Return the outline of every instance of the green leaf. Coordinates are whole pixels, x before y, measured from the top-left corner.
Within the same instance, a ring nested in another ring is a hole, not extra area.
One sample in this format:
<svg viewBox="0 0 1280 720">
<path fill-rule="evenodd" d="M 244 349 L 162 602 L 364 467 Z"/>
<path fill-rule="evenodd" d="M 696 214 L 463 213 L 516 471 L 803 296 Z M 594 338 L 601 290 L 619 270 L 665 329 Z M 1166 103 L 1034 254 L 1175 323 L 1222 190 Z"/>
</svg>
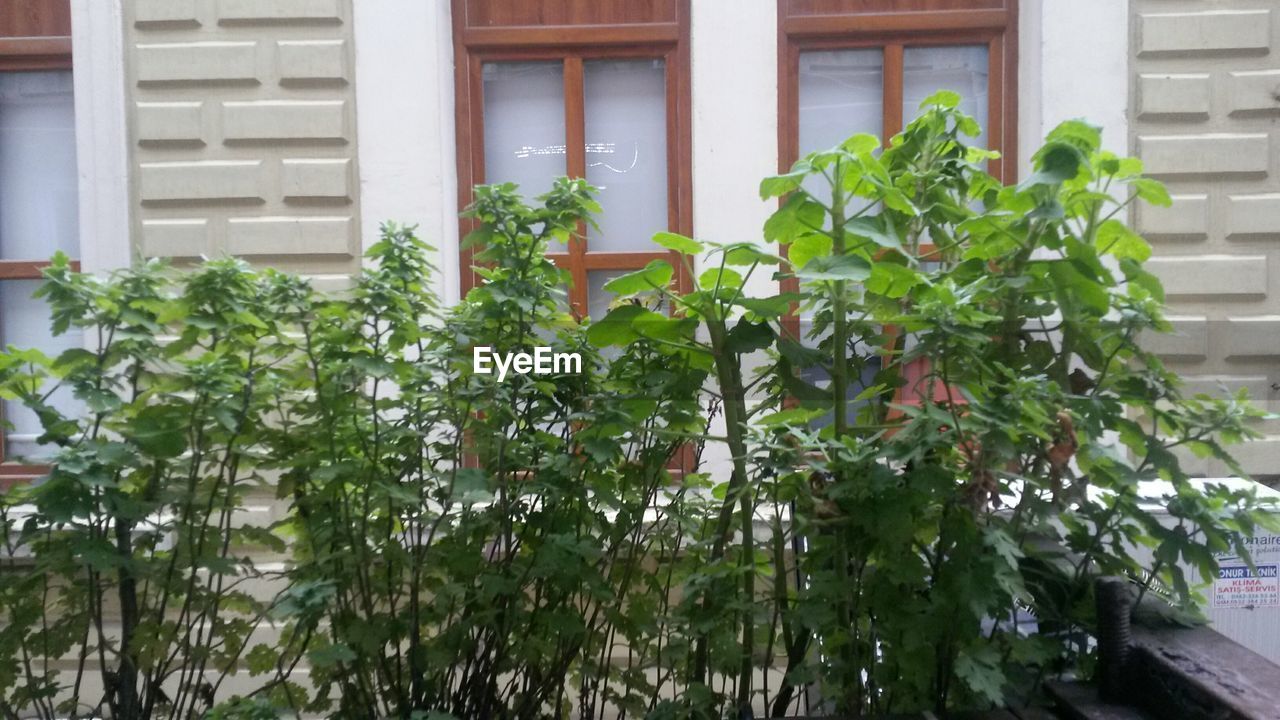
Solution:
<svg viewBox="0 0 1280 720">
<path fill-rule="evenodd" d="M 915 270 L 898 264 L 886 262 L 877 262 L 872 266 L 870 275 L 866 282 L 866 288 L 870 292 L 890 298 L 895 299 L 903 297 L 915 286 L 924 282 L 924 278 Z"/>
<path fill-rule="evenodd" d="M 782 259 L 776 255 L 768 253 L 749 243 L 737 243 L 723 248 L 725 265 L 734 266 L 749 266 L 757 264 L 768 265 L 775 265 L 781 263 Z"/>
<path fill-rule="evenodd" d="M 738 300 L 736 304 L 759 316 L 767 318 L 775 318 L 790 312 L 792 305 L 802 300 L 804 296 L 798 293 L 785 293 L 765 298 L 743 298 Z"/>
<path fill-rule="evenodd" d="M 879 138 L 874 135 L 862 133 L 851 136 L 841 143 L 839 147 L 850 154 L 859 155 L 873 152 L 881 146 Z"/>
<path fill-rule="evenodd" d="M 785 203 L 766 220 L 763 232 L 765 239 L 770 242 L 789 243 L 800 237 L 812 233 L 823 226 L 825 211 L 822 206 L 803 193 L 798 193 L 789 197 Z"/>
<path fill-rule="evenodd" d="M 871 271 L 870 263 L 863 258 L 855 255 L 845 255 L 843 256 L 831 256 L 814 258 L 801 270 L 797 274 L 802 280 L 811 281 L 858 281 L 867 279 Z"/>
<path fill-rule="evenodd" d="M 1096 233 L 1095 247 L 1100 254 L 1111 254 L 1118 258 L 1124 258 L 1143 262 L 1151 256 L 1151 248 L 1147 241 L 1120 221 L 1115 219 L 1110 219 L 1100 225 Z"/>
<path fill-rule="evenodd" d="M 319 668 L 331 667 L 343 662 L 350 662 L 356 659 L 357 655 L 350 647 L 342 643 L 336 643 L 313 649 L 307 653 L 312 665 Z"/>
<path fill-rule="evenodd" d="M 699 287 L 706 290 L 713 290 L 718 287 L 722 289 L 736 289 L 742 286 L 743 276 L 731 268 L 713 268 L 704 272 L 699 278 Z"/>
<path fill-rule="evenodd" d="M 1051 131 L 1046 137 L 1046 147 L 1053 144 L 1062 143 L 1073 147 L 1086 157 L 1097 151 L 1101 144 L 1101 128 L 1079 119 L 1073 119 L 1062 122 Z"/>
<path fill-rule="evenodd" d="M 823 234 L 813 233 L 798 238 L 787 247 L 787 258 L 794 270 L 803 270 L 814 258 L 830 256 L 832 250 L 833 242 L 831 238 Z"/>
<path fill-rule="evenodd" d="M 762 426 L 767 427 L 781 426 L 806 427 L 814 420 L 822 416 L 826 411 L 822 409 L 789 408 L 781 411 L 772 413 L 758 419 L 757 423 Z"/>
<path fill-rule="evenodd" d="M 782 196 L 799 188 L 812 169 L 809 163 L 803 159 L 794 164 L 791 170 L 787 173 L 775 176 L 768 177 L 761 181 L 759 188 L 760 195 L 762 199 Z"/>
<path fill-rule="evenodd" d="M 625 345 L 635 339 L 636 333 L 631 323 L 636 317 L 650 311 L 638 305 L 624 304 L 610 310 L 605 317 L 594 321 L 589 326 L 587 332 L 587 341 L 597 347 L 605 347 Z"/>
<path fill-rule="evenodd" d="M 603 289 L 616 295 L 625 297 L 639 293 L 667 287 L 670 283 L 674 273 L 670 264 L 662 260 L 652 260 L 645 268 L 615 278 L 604 285 Z"/>
<path fill-rule="evenodd" d="M 771 327 L 766 322 L 756 323 L 741 321 L 734 325 L 727 335 L 727 346 L 730 351 L 735 353 L 744 354 L 764 349 L 772 345 L 775 336 Z"/>
<path fill-rule="evenodd" d="M 257 643 L 245 655 L 245 661 L 251 676 L 260 675 L 273 670 L 279 659 L 279 652 L 269 645 L 262 643 Z"/>
<path fill-rule="evenodd" d="M 901 240 L 896 233 L 884 231 L 877 219 L 865 217 L 856 217 L 849 220 L 844 227 L 846 233 L 852 236 L 868 240 L 881 247 L 892 249 L 902 249 Z"/>
<path fill-rule="evenodd" d="M 936 106 L 952 109 L 959 107 L 961 99 L 959 94 L 953 91 L 945 90 L 939 90 L 926 98 L 920 103 L 919 108 L 923 110 Z"/>
<path fill-rule="evenodd" d="M 1003 705 L 1005 677 L 999 666 L 999 658 L 993 646 L 979 646 L 974 648 L 962 650 L 955 662 L 955 673 L 973 693 L 984 699 L 988 704 L 998 706 Z"/>
<path fill-rule="evenodd" d="M 653 241 L 660 246 L 680 253 L 686 255 L 696 255 L 703 252 L 704 248 L 703 244 L 697 241 L 680 234 L 668 232 L 659 232 L 653 235 Z"/>
<path fill-rule="evenodd" d="M 1018 186 L 1022 188 L 1044 185 L 1057 185 L 1073 179 L 1078 175 L 1085 161 L 1078 147 L 1065 143 L 1052 143 L 1043 147 L 1034 157 L 1036 171 Z"/>
<path fill-rule="evenodd" d="M 146 407 L 140 411 L 131 424 L 130 438 L 145 454 L 158 458 L 173 458 L 182 455 L 187 447 L 188 412 L 183 408 L 171 406 L 157 405 Z"/>
<path fill-rule="evenodd" d="M 1130 181 L 1130 185 L 1135 191 L 1138 197 L 1150 204 L 1159 207 L 1172 207 L 1173 201 L 1167 189 L 1163 183 L 1149 178 L 1136 178 Z"/>
</svg>

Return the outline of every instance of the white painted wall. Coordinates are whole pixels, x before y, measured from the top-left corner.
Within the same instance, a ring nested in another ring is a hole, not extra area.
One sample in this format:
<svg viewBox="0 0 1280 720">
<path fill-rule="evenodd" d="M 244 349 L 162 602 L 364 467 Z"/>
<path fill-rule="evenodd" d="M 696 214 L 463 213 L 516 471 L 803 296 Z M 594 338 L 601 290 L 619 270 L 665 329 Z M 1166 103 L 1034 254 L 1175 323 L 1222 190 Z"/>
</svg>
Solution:
<svg viewBox="0 0 1280 720">
<path fill-rule="evenodd" d="M 378 240 L 380 223 L 387 221 L 418 225 L 418 236 L 438 248 L 436 285 L 441 299 L 450 304 L 459 297 L 461 276 L 459 267 L 454 116 L 453 61 L 449 3 L 442 0 L 364 0 L 353 4 L 360 190 L 362 207 L 362 241 L 366 249 Z"/>
<path fill-rule="evenodd" d="M 691 3 L 691 71 L 692 91 L 693 217 L 695 234 L 701 239 L 722 243 L 762 240 L 760 228 L 778 204 L 761 200 L 757 191 L 761 178 L 777 173 L 777 0 L 700 0 Z M 761 295 L 776 294 L 778 284 L 770 279 L 771 273 L 758 273 L 752 280 L 751 292 Z M 726 32 L 726 19 L 732 17 L 732 32 Z"/>
<path fill-rule="evenodd" d="M 71 0 L 71 9 L 79 206 L 80 254 L 84 271 L 102 272 L 128 266 L 131 261 L 128 146 L 122 13 L 121 0 Z"/>
<path fill-rule="evenodd" d="M 1103 128 L 1103 147 L 1119 154 L 1128 154 L 1128 3 L 1121 0 L 1022 0 L 1020 9 L 1019 104 L 1019 156 L 1024 174 L 1034 152 L 1048 131 L 1064 120 L 1080 117 Z"/>
<path fill-rule="evenodd" d="M 777 0 L 698 0 L 691 3 L 691 48 L 693 223 L 696 238 L 721 243 L 752 241 L 763 244 L 761 227 L 778 203 L 761 200 L 757 191 L 761 178 L 777 173 Z M 703 455 L 704 469 L 727 478 L 732 454 L 724 443 L 708 442 Z M 748 282 L 748 292 L 757 296 L 775 295 L 779 290 L 770 269 L 762 266 Z M 724 436 L 723 416 L 717 417 L 710 431 L 713 436 Z M 732 17 L 732 32 L 725 32 L 728 17 Z"/>
</svg>

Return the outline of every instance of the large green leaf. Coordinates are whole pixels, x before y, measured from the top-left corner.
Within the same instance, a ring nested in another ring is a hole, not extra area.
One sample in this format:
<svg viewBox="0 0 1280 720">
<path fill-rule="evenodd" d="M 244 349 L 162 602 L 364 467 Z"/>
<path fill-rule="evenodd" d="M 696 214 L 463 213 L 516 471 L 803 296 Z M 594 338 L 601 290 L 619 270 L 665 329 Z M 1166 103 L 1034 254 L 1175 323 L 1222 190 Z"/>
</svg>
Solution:
<svg viewBox="0 0 1280 720">
<path fill-rule="evenodd" d="M 844 255 L 842 256 L 830 256 L 814 258 L 801 269 L 797 274 L 802 280 L 811 281 L 858 281 L 867 279 L 871 271 L 870 263 L 864 258 L 854 255 Z"/>
<path fill-rule="evenodd" d="M 143 408 L 132 421 L 129 437 L 147 455 L 161 459 L 178 457 L 186 451 L 189 413 L 185 408 L 163 405 L 156 405 Z"/>
<path fill-rule="evenodd" d="M 803 193 L 796 193 L 788 198 L 786 202 L 766 220 L 763 231 L 766 240 L 772 242 L 788 243 L 797 238 L 822 228 L 825 214 L 824 208 Z"/>
<path fill-rule="evenodd" d="M 670 264 L 662 260 L 653 260 L 644 268 L 615 278 L 604 285 L 602 289 L 620 296 L 628 296 L 660 288 L 666 288 L 670 283 L 674 273 Z"/>
<path fill-rule="evenodd" d="M 1147 260 L 1151 254 L 1151 248 L 1147 241 L 1116 218 L 1102 222 L 1097 231 L 1095 246 L 1100 254 L 1111 254 L 1119 258 L 1131 259 L 1141 262 Z"/>
<path fill-rule="evenodd" d="M 768 177 L 761 181 L 759 188 L 760 195 L 762 199 L 782 196 L 798 189 L 811 170 L 811 167 L 807 161 L 801 160 L 794 164 L 791 170 L 787 173 L 775 176 Z"/>
<path fill-rule="evenodd" d="M 668 232 L 657 232 L 652 238 L 655 244 L 668 249 L 687 255 L 696 255 L 704 251 L 704 246 L 696 240 L 676 233 Z"/>
<path fill-rule="evenodd" d="M 826 235 L 817 233 L 810 233 L 797 238 L 787 248 L 787 259 L 794 269 L 799 270 L 803 269 L 815 258 L 830 256 L 833 243 L 832 239 Z"/>
</svg>

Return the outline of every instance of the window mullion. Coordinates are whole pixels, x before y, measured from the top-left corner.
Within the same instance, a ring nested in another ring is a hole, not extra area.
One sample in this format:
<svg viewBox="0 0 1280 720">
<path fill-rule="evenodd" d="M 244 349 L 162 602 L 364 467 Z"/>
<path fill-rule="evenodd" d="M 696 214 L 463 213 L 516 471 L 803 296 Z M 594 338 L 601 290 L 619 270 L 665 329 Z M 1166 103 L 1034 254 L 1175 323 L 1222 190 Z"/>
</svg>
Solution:
<svg viewBox="0 0 1280 720">
<path fill-rule="evenodd" d="M 883 77 L 883 133 L 886 146 L 891 138 L 902 130 L 904 125 L 903 110 L 904 79 L 903 44 L 891 44 L 884 47 L 883 60 L 884 64 Z"/>
<path fill-rule="evenodd" d="M 569 56 L 564 60 L 564 82 L 566 145 L 566 173 L 574 178 L 586 178 L 585 141 L 585 114 L 583 62 L 581 56 Z M 570 270 L 573 282 L 570 298 L 571 305 L 576 313 L 586 315 L 588 300 L 588 288 L 585 264 L 586 242 L 586 223 L 579 223 L 577 237 L 571 238 L 568 245 Z"/>
</svg>

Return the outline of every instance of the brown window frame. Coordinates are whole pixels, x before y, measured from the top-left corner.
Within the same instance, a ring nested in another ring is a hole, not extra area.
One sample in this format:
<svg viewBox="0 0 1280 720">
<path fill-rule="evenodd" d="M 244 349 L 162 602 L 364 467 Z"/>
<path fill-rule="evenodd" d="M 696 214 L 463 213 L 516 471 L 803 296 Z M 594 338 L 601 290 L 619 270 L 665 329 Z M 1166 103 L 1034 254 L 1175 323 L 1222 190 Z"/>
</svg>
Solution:
<svg viewBox="0 0 1280 720">
<path fill-rule="evenodd" d="M 0 10 L 0 73 L 73 70 L 69 1 L 65 0 L 15 0 Z M 50 466 L 12 463 L 7 460 L 7 437 L 0 437 L 0 490 L 18 483 L 35 479 L 48 473 Z M 43 269 L 50 263 L 46 259 L 0 260 L 0 281 L 43 279 Z M 71 263 L 73 270 L 80 270 L 79 260 Z M 0 421 L 4 411 L 0 406 Z"/>
<path fill-rule="evenodd" d="M 484 182 L 483 66 L 484 62 L 556 60 L 564 61 L 566 144 L 566 176 L 585 177 L 585 109 L 583 91 L 583 61 L 598 59 L 663 59 L 666 74 L 668 231 L 692 235 L 691 89 L 689 55 L 689 0 L 652 3 L 653 8 L 628 9 L 624 0 L 593 0 L 598 4 L 553 2 L 541 0 L 488 0 L 489 10 L 480 18 L 469 18 L 469 7 L 484 0 L 452 0 L 455 76 L 458 194 L 460 209 L 471 203 L 473 186 Z M 587 247 L 585 227 L 581 227 L 564 252 L 548 253 L 558 267 L 568 269 L 573 279 L 569 298 L 571 311 L 580 318 L 586 315 L 588 304 L 587 272 L 601 270 L 637 270 L 656 258 L 670 260 L 676 271 L 675 284 L 682 292 L 691 289 L 691 280 L 676 253 L 665 251 L 592 251 Z M 480 281 L 472 266 L 475 249 L 460 250 L 461 290 L 463 296 Z M 509 16 L 550 17 L 573 24 L 507 24 L 492 24 L 495 19 L 509 12 Z M 460 238 L 475 228 L 474 220 L 460 220 Z M 664 3 L 675 17 L 658 18 Z"/>
<path fill-rule="evenodd" d="M 989 172 L 1004 183 L 1017 177 L 1017 60 L 1018 0 L 933 0 L 923 3 L 932 9 L 904 11 L 881 11 L 892 7 L 894 0 L 818 0 L 826 7 L 822 13 L 805 13 L 799 7 L 815 0 L 778 0 L 778 32 L 779 172 L 787 172 L 799 157 L 799 57 L 803 51 L 878 48 L 884 52 L 884 76 L 882 105 L 884 138 L 892 137 L 903 129 L 903 56 L 905 47 L 973 45 L 985 44 L 988 49 L 988 145 L 1002 156 L 989 162 Z M 798 292 L 798 278 L 788 277 L 781 280 L 781 292 Z M 794 313 L 788 319 L 787 328 L 794 336 L 799 334 L 799 317 Z"/>
</svg>

